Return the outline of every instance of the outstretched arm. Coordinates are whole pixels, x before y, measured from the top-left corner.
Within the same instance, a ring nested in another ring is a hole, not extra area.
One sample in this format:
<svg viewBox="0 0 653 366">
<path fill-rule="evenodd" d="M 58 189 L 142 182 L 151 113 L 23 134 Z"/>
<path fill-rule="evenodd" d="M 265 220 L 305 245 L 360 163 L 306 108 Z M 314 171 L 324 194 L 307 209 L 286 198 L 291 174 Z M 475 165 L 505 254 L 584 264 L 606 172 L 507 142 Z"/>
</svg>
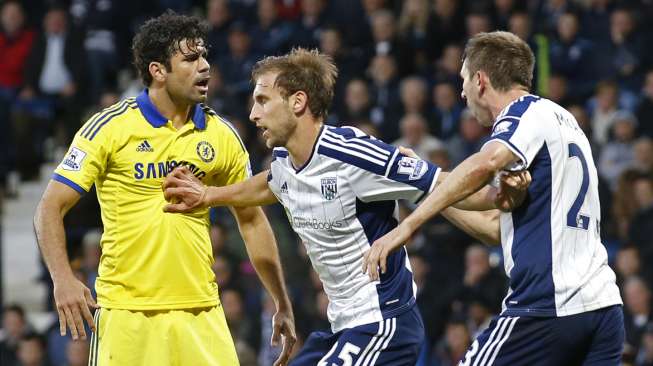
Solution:
<svg viewBox="0 0 653 366">
<path fill-rule="evenodd" d="M 245 207 L 268 205 L 278 202 L 267 183 L 268 169 L 242 182 L 222 187 L 208 187 L 192 174 L 186 166 L 176 168 L 166 178 L 163 184 L 164 195 L 167 201 L 172 203 L 165 206 L 163 211 L 170 212 L 180 212 L 185 213 L 212 206 L 222 206 Z"/>
<path fill-rule="evenodd" d="M 389 254 L 405 243 L 419 226 L 444 209 L 466 198 L 476 192 L 484 186 L 503 168 L 518 159 L 513 152 L 499 142 L 490 142 L 481 151 L 469 157 L 450 173 L 446 179 L 430 194 L 422 204 L 397 227 L 379 239 L 373 244 L 365 255 L 363 266 L 363 271 L 368 272 L 372 280 L 377 280 L 379 276 L 379 266 L 383 274 L 386 268 L 386 259 Z"/>
<path fill-rule="evenodd" d="M 261 207 L 233 207 L 231 210 L 237 220 L 240 232 L 244 240 L 249 257 L 262 282 L 273 299 L 275 303 L 277 311 L 273 318 L 273 332 L 271 342 L 273 346 L 277 346 L 283 335 L 283 346 L 281 355 L 274 365 L 286 365 L 296 339 L 294 318 L 291 305 L 284 282 L 284 278 L 278 252 L 278 248 L 270 225 Z"/>
</svg>

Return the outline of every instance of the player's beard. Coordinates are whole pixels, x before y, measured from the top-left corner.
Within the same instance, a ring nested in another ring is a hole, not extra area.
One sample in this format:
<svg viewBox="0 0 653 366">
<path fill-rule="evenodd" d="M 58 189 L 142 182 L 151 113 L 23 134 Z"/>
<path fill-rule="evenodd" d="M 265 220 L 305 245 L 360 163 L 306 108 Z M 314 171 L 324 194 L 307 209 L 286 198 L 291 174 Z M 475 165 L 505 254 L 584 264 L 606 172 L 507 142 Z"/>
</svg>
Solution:
<svg viewBox="0 0 653 366">
<path fill-rule="evenodd" d="M 280 114 L 283 114 L 278 118 L 279 124 L 272 129 L 268 128 L 268 137 L 266 141 L 267 147 L 271 149 L 275 147 L 285 147 L 295 131 L 297 126 L 298 121 L 289 109 L 282 108 Z"/>
</svg>

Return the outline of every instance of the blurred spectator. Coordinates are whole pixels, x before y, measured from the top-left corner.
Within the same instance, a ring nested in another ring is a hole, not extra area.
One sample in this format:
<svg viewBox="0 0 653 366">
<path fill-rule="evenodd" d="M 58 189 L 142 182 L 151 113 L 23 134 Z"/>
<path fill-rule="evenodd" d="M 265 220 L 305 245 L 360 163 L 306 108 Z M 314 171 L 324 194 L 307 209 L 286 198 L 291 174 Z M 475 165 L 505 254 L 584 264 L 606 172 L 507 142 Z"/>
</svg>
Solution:
<svg viewBox="0 0 653 366">
<path fill-rule="evenodd" d="M 354 79 L 349 81 L 346 87 L 344 101 L 344 109 L 338 117 L 338 121 L 333 121 L 339 124 L 346 125 L 352 125 L 356 126 L 370 119 L 371 107 L 371 103 L 369 91 L 367 84 L 363 79 Z"/>
<path fill-rule="evenodd" d="M 468 320 L 467 325 L 470 333 L 474 339 L 484 331 L 489 325 L 494 314 L 491 309 L 495 307 L 494 304 L 488 303 L 488 300 L 482 297 L 471 297 L 468 302 L 467 307 L 467 316 Z"/>
<path fill-rule="evenodd" d="M 400 84 L 400 97 L 403 109 L 403 114 L 417 113 L 426 118 L 429 118 L 431 112 L 427 106 L 428 96 L 427 84 L 421 77 L 415 76 L 403 78 Z"/>
<path fill-rule="evenodd" d="M 426 258 L 420 253 L 414 252 L 409 255 L 409 259 L 413 276 L 417 289 L 417 295 L 416 297 L 417 305 L 422 315 L 425 326 L 425 330 L 427 337 L 427 342 L 432 342 L 438 334 L 438 332 L 442 325 L 436 322 L 441 319 L 436 315 L 435 307 L 437 303 L 437 292 L 434 285 L 431 281 L 431 268 Z"/>
<path fill-rule="evenodd" d="M 598 168 L 602 176 L 608 183 L 613 191 L 616 189 L 618 178 L 623 172 L 634 164 L 634 154 L 633 145 L 637 124 L 636 117 L 628 111 L 619 111 L 614 116 L 610 124 L 613 137 L 602 149 L 598 165 Z"/>
<path fill-rule="evenodd" d="M 457 44 L 450 44 L 445 47 L 441 57 L 435 63 L 435 69 L 433 74 L 433 78 L 436 83 L 440 83 L 442 82 L 454 84 L 457 94 L 462 88 L 462 82 L 459 74 L 462 67 L 462 62 L 463 50 L 461 46 Z"/>
<path fill-rule="evenodd" d="M 90 103 L 96 103 L 101 94 L 106 90 L 115 88 L 117 73 L 120 66 L 127 63 L 129 53 L 124 51 L 128 49 L 125 44 L 129 42 L 128 29 L 123 23 L 115 20 L 129 18 L 129 11 L 134 9 L 120 0 L 73 0 L 70 7 L 70 11 L 77 30 L 81 30 L 85 37 L 83 41 L 83 54 L 79 56 L 80 65 L 87 66 L 88 72 L 83 72 L 89 76 L 88 95 Z M 80 74 L 84 70 L 72 69 Z"/>
<path fill-rule="evenodd" d="M 490 266 L 488 249 L 484 245 L 477 244 L 469 247 L 466 252 L 465 259 L 465 272 L 462 287 L 457 297 L 466 305 L 469 305 L 473 300 L 488 304 L 492 313 L 497 314 L 501 311 L 501 303 L 507 288 L 507 283 L 506 278 L 499 268 L 494 268 Z"/>
<path fill-rule="evenodd" d="M 230 26 L 233 21 L 233 17 L 230 9 L 228 0 L 207 0 L 207 19 L 210 29 L 208 35 L 208 42 L 210 53 L 209 57 L 212 63 L 227 55 L 229 51 L 227 39 Z"/>
<path fill-rule="evenodd" d="M 397 22 L 393 13 L 389 10 L 382 9 L 375 12 L 371 16 L 371 26 L 373 42 L 368 48 L 367 53 L 369 59 L 377 55 L 387 55 L 393 57 L 397 63 L 397 71 L 400 76 L 408 75 L 414 71 L 414 60 L 412 55 L 403 40 L 399 37 L 397 27 Z"/>
<path fill-rule="evenodd" d="M 595 42 L 609 42 L 610 24 L 610 13 L 613 9 L 614 5 L 614 1 L 610 0 L 590 0 L 587 8 L 583 11 L 581 21 L 582 25 L 581 32 L 587 38 Z"/>
<path fill-rule="evenodd" d="M 634 168 L 639 171 L 646 174 L 653 174 L 653 139 L 646 137 L 641 137 L 635 141 L 633 146 L 634 154 Z"/>
<path fill-rule="evenodd" d="M 653 68 L 646 73 L 644 84 L 641 95 L 641 101 L 637 109 L 637 118 L 641 123 L 638 130 L 639 134 L 653 138 Z"/>
<path fill-rule="evenodd" d="M 585 108 L 579 104 L 566 105 L 566 109 L 573 115 L 579 126 L 589 141 L 591 147 L 594 160 L 598 161 L 600 151 L 600 147 L 594 142 L 591 121 L 587 112 Z"/>
<path fill-rule="evenodd" d="M 79 121 L 81 112 L 78 106 L 85 94 L 84 83 L 86 60 L 81 38 L 68 26 L 68 13 L 62 8 L 53 7 L 46 13 L 43 23 L 43 31 L 36 40 L 25 70 L 25 86 L 18 96 L 24 104 L 21 108 L 23 117 L 16 121 L 17 142 L 24 147 L 32 145 L 42 143 L 43 136 L 35 135 L 35 130 L 54 132 L 59 134 L 59 145 L 66 146 L 80 125 Z M 34 150 L 40 150 L 40 146 L 35 146 Z M 26 161 L 24 164 L 34 163 Z M 55 128 L 51 125 L 54 121 Z"/>
<path fill-rule="evenodd" d="M 281 347 L 271 347 L 270 342 L 273 333 L 272 324 L 272 320 L 276 310 L 275 304 L 270 296 L 266 292 L 263 296 L 263 310 L 261 314 L 261 336 L 260 340 L 261 348 L 258 357 L 258 365 L 273 365 L 281 352 Z"/>
<path fill-rule="evenodd" d="M 320 51 L 331 57 L 334 61 L 338 68 L 338 76 L 334 90 L 334 101 L 333 110 L 341 110 L 343 106 L 345 87 L 352 79 L 360 77 L 363 73 L 366 66 L 363 54 L 361 50 L 347 47 L 343 42 L 341 31 L 337 28 L 333 27 L 325 27 L 320 33 Z"/>
<path fill-rule="evenodd" d="M 13 134 L 10 119 L 10 110 L 20 87 L 22 87 L 24 70 L 35 36 L 34 32 L 25 26 L 25 18 L 22 6 L 19 1 L 6 1 L 0 10 L 0 52 L 3 56 L 0 60 L 0 125 L 4 132 L 0 137 L 0 196 L 5 185 L 6 173 L 14 169 L 13 162 L 16 157 L 12 141 Z M 17 194 L 17 188 L 14 184 L 9 190 L 12 195 Z"/>
<path fill-rule="evenodd" d="M 600 82 L 597 86 L 595 95 L 596 107 L 593 112 L 592 119 L 592 134 L 594 142 L 600 145 L 605 144 L 608 140 L 611 124 L 618 109 L 619 104 L 618 103 L 619 91 L 617 85 L 613 82 Z"/>
<path fill-rule="evenodd" d="M 516 35 L 523 40 L 530 44 L 531 36 L 531 23 L 530 18 L 526 12 L 517 11 L 512 14 L 509 19 L 508 26 L 508 30 Z"/>
<path fill-rule="evenodd" d="M 420 115 L 416 113 L 408 113 L 401 119 L 400 124 L 401 138 L 391 143 L 394 145 L 407 147 L 411 149 L 420 157 L 427 160 L 432 151 L 443 149 L 444 145 L 440 140 L 428 133 L 428 128 L 426 120 Z"/>
<path fill-rule="evenodd" d="M 430 8 L 429 0 L 407 0 L 403 2 L 398 23 L 398 32 L 401 39 L 406 44 L 407 48 L 414 58 L 414 64 L 417 70 L 423 70 L 427 67 L 429 55 L 427 49 L 427 31 L 429 22 Z"/>
<path fill-rule="evenodd" d="M 281 21 L 278 17 L 277 12 L 277 8 L 275 0 L 259 0 L 257 3 L 257 14 L 258 22 L 253 28 L 251 33 L 253 41 L 253 47 L 256 52 L 262 55 L 273 55 L 285 52 L 289 49 L 290 44 L 290 40 L 293 34 L 292 26 L 288 23 Z"/>
<path fill-rule="evenodd" d="M 95 229 L 97 230 L 91 230 L 85 234 L 82 240 L 83 252 L 82 272 L 84 273 L 86 277 L 84 281 L 86 285 L 91 291 L 93 298 L 96 298 L 95 283 L 97 277 L 101 254 L 102 254 L 101 243 L 102 231 Z"/>
<path fill-rule="evenodd" d="M 575 13 L 567 12 L 560 15 L 556 28 L 556 36 L 551 42 L 549 54 L 552 71 L 563 75 L 567 80 L 569 84 L 569 94 L 574 97 L 586 96 L 591 94 L 595 81 L 593 64 L 595 56 L 593 46 L 589 40 L 579 37 L 579 22 Z"/>
<path fill-rule="evenodd" d="M 624 310 L 625 316 L 626 343 L 636 350 L 639 349 L 640 342 L 645 328 L 648 322 L 652 320 L 651 315 L 651 295 L 650 290 L 644 281 L 638 277 L 633 276 L 626 280 L 623 286 L 623 292 L 625 308 Z"/>
<path fill-rule="evenodd" d="M 293 45 L 308 48 L 317 48 L 319 45 L 319 38 L 322 28 L 328 24 L 325 11 L 326 7 L 326 3 L 325 0 L 303 0 L 301 3 L 301 13 L 300 17 L 297 21 L 295 27 L 292 40 Z"/>
<path fill-rule="evenodd" d="M 387 55 L 377 55 L 372 59 L 368 72 L 372 81 L 372 92 L 374 103 L 372 121 L 382 133 L 381 138 L 385 141 L 392 141 L 398 138 L 398 121 L 401 115 L 401 105 L 399 101 L 399 91 L 396 64 L 395 60 L 391 57 Z"/>
<path fill-rule="evenodd" d="M 518 10 L 522 10 L 523 6 L 519 1 L 511 0 L 493 0 L 493 22 L 496 26 L 495 28 L 499 30 L 508 30 L 509 26 L 510 18 L 513 13 Z"/>
<path fill-rule="evenodd" d="M 620 87 L 636 93 L 641 85 L 642 71 L 645 44 L 642 36 L 636 32 L 636 23 L 630 10 L 623 8 L 612 12 L 610 16 L 610 41 L 603 46 L 599 52 L 603 56 L 597 59 L 600 63 L 599 65 L 598 74 L 605 78 L 615 78 L 618 82 Z"/>
<path fill-rule="evenodd" d="M 566 13 L 574 10 L 572 2 L 568 0 L 541 0 L 536 2 L 537 6 L 535 13 L 533 17 L 536 21 L 536 31 L 546 34 L 550 34 L 554 33 L 558 21 L 561 16 Z"/>
<path fill-rule="evenodd" d="M 639 352 L 636 358 L 635 366 L 653 366 L 653 323 L 649 323 L 646 327 L 641 341 L 641 347 Z"/>
<path fill-rule="evenodd" d="M 207 103 L 218 115 L 237 116 L 240 118 L 244 117 L 246 113 L 246 109 L 242 108 L 242 104 L 231 91 L 227 90 L 222 73 L 219 66 L 216 64 L 212 64 L 210 71 L 210 77 L 208 85 L 207 98 Z"/>
<path fill-rule="evenodd" d="M 456 0 L 433 0 L 433 10 L 428 27 L 428 40 L 430 59 L 436 59 L 440 57 L 445 46 L 451 44 L 462 42 L 463 38 L 462 29 L 464 29 L 464 22 L 463 3 Z"/>
<path fill-rule="evenodd" d="M 625 246 L 620 248 L 616 256 L 614 267 L 617 277 L 617 281 L 620 287 L 622 286 L 624 282 L 631 277 L 639 275 L 641 267 L 641 262 L 638 249 L 634 246 Z"/>
<path fill-rule="evenodd" d="M 45 347 L 45 341 L 42 336 L 31 332 L 26 334 L 20 339 L 17 352 L 18 358 L 17 366 L 51 366 L 46 356 Z"/>
<path fill-rule="evenodd" d="M 244 348 L 254 349 L 258 341 L 258 337 L 253 331 L 253 324 L 251 319 L 246 315 L 241 294 L 237 291 L 232 289 L 221 289 L 220 299 L 231 334 L 237 347 L 239 343 L 244 343 L 248 346 Z"/>
<path fill-rule="evenodd" d="M 471 337 L 464 322 L 462 321 L 452 320 L 447 324 L 444 337 L 436 346 L 434 352 L 434 360 L 433 364 L 436 366 L 451 366 L 458 365 L 458 363 L 464 356 L 471 343 Z"/>
<path fill-rule="evenodd" d="M 88 341 L 82 340 L 78 340 L 69 342 L 66 348 L 67 361 L 65 366 L 83 366 L 88 365 L 89 355 L 89 345 Z"/>
<path fill-rule="evenodd" d="M 633 195 L 637 209 L 635 214 L 629 227 L 629 237 L 632 243 L 639 247 L 644 263 L 653 263 L 653 176 L 645 174 L 639 174 L 634 180 L 632 184 Z"/>
<path fill-rule="evenodd" d="M 0 364 L 5 365 L 14 365 L 17 361 L 17 352 L 19 343 L 22 337 L 29 332 L 29 328 L 25 316 L 24 309 L 18 305 L 10 305 L 4 308 L 2 316 L 2 327 L 0 330 Z"/>
<path fill-rule="evenodd" d="M 568 96 L 568 84 L 567 80 L 565 76 L 560 74 L 553 74 L 548 78 L 547 98 L 561 106 L 566 106 L 572 103 L 572 99 Z"/>
<path fill-rule="evenodd" d="M 488 14 L 480 12 L 476 13 L 470 13 L 466 15 L 465 22 L 466 34 L 468 39 L 479 33 L 491 31 L 493 26 L 490 18 Z"/>
<path fill-rule="evenodd" d="M 248 32 L 246 24 L 239 21 L 231 24 L 229 28 L 228 39 L 229 52 L 218 58 L 218 63 L 227 93 L 234 97 L 233 101 L 237 103 L 238 110 L 245 110 L 245 102 L 250 99 L 250 91 L 252 87 L 250 81 L 252 68 L 259 59 L 259 56 L 251 49 L 251 38 Z"/>
<path fill-rule="evenodd" d="M 458 123 L 460 119 L 463 108 L 459 102 L 459 97 L 455 85 L 448 83 L 437 83 L 433 89 L 433 110 L 432 114 L 435 122 L 431 127 L 432 133 L 442 139 L 446 140 L 451 138 L 458 132 L 459 128 Z"/>
<path fill-rule="evenodd" d="M 634 170 L 630 169 L 622 173 L 618 180 L 616 189 L 614 195 L 612 210 L 612 216 L 614 219 L 616 227 L 615 229 L 617 237 L 623 241 L 627 241 L 629 234 L 630 223 L 639 209 L 639 205 L 634 194 L 634 183 L 642 174 Z"/>
<path fill-rule="evenodd" d="M 469 109 L 465 109 L 461 114 L 459 129 L 459 133 L 446 142 L 453 165 L 456 165 L 472 154 L 477 152 L 488 139 L 487 132 L 485 128 L 479 124 Z"/>
</svg>

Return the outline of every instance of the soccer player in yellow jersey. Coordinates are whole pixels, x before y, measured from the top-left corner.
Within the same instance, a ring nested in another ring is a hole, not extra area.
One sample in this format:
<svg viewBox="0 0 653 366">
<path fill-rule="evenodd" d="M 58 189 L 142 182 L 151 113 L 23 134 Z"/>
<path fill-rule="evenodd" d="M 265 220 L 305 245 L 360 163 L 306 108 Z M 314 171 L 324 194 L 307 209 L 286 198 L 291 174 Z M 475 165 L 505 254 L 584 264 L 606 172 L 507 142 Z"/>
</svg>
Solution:
<svg viewBox="0 0 653 366">
<path fill-rule="evenodd" d="M 198 19 L 169 12 L 144 24 L 133 41 L 134 64 L 147 87 L 138 97 L 127 99 L 96 114 L 79 129 L 66 156 L 56 170 L 37 209 L 34 222 L 40 248 L 54 282 L 54 293 L 62 336 L 69 328 L 73 339 L 85 338 L 84 321 L 93 329 L 90 356 L 90 365 L 212 365 L 229 366 L 238 364 L 235 348 L 219 303 L 218 290 L 211 267 L 213 257 L 209 236 L 208 210 L 203 210 L 190 214 L 163 213 L 165 201 L 161 187 L 164 177 L 176 166 L 186 166 L 200 179 L 210 185 L 230 185 L 250 177 L 248 154 L 234 129 L 202 103 L 206 98 L 209 73 L 205 44 L 207 26 Z M 283 337 L 283 351 L 275 365 L 285 365 L 295 341 L 293 312 L 285 288 L 275 240 L 268 222 L 260 208 L 234 208 L 232 210 L 237 220 L 250 257 L 262 281 L 275 300 L 277 311 L 273 319 L 273 345 Z M 63 216 L 94 183 L 102 211 L 104 230 L 102 245 L 103 252 L 96 284 L 97 303 L 92 299 L 89 289 L 74 277 L 66 254 Z M 88 308 L 97 308 L 94 318 Z"/>
</svg>

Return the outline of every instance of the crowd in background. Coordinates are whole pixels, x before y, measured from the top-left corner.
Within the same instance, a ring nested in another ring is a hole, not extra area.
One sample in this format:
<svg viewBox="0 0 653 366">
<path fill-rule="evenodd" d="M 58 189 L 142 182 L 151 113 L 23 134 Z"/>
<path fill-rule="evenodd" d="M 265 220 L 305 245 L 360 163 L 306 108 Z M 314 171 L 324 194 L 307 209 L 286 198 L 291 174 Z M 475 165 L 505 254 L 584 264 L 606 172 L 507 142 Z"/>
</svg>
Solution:
<svg viewBox="0 0 653 366">
<path fill-rule="evenodd" d="M 411 148 L 448 171 L 488 140 L 488 130 L 480 126 L 462 101 L 460 71 L 465 40 L 479 32 L 501 29 L 515 33 L 532 47 L 536 62 L 532 91 L 570 109 L 592 144 L 599 173 L 602 211 L 601 235 L 622 292 L 626 324 L 624 364 L 653 365 L 653 313 L 651 297 L 653 282 L 653 29 L 653 0 L 403 0 L 167 0 L 145 1 L 105 0 L 71 0 L 58 2 L 27 0 L 0 2 L 0 196 L 15 200 L 21 181 L 38 178 L 40 164 L 57 161 L 86 117 L 140 91 L 143 86 L 131 66 L 130 39 L 143 21 L 168 9 L 205 17 L 211 28 L 208 36 L 211 77 L 207 104 L 236 126 L 250 153 L 254 172 L 267 168 L 269 153 L 248 118 L 252 87 L 249 71 L 262 56 L 286 53 L 294 46 L 317 48 L 334 58 L 339 70 L 335 99 L 326 124 L 355 126 L 380 139 Z M 426 224 L 407 246 L 427 334 L 418 365 L 455 366 L 474 338 L 500 310 L 507 287 L 500 250 L 481 245 L 438 216 Z M 211 237 L 215 256 L 214 268 L 222 302 L 242 365 L 271 365 L 279 351 L 269 346 L 274 305 L 265 294 L 246 255 L 233 218 L 224 208 L 212 211 Z M 20 305 L 4 305 L 0 338 L 1 365 L 86 365 L 88 342 L 72 342 L 58 334 L 58 323 L 41 335 L 30 326 Z M 265 208 L 275 230 L 294 307 L 300 343 L 311 330 L 329 328 L 326 312 L 328 301 L 306 255 L 305 248 L 291 230 L 279 205 Z M 92 191 L 66 217 L 67 246 L 76 272 L 92 289 L 99 261 L 101 224 L 96 196 Z M 52 287 L 46 270 L 41 280 Z M 45 306 L 52 310 L 52 298 Z"/>
</svg>

